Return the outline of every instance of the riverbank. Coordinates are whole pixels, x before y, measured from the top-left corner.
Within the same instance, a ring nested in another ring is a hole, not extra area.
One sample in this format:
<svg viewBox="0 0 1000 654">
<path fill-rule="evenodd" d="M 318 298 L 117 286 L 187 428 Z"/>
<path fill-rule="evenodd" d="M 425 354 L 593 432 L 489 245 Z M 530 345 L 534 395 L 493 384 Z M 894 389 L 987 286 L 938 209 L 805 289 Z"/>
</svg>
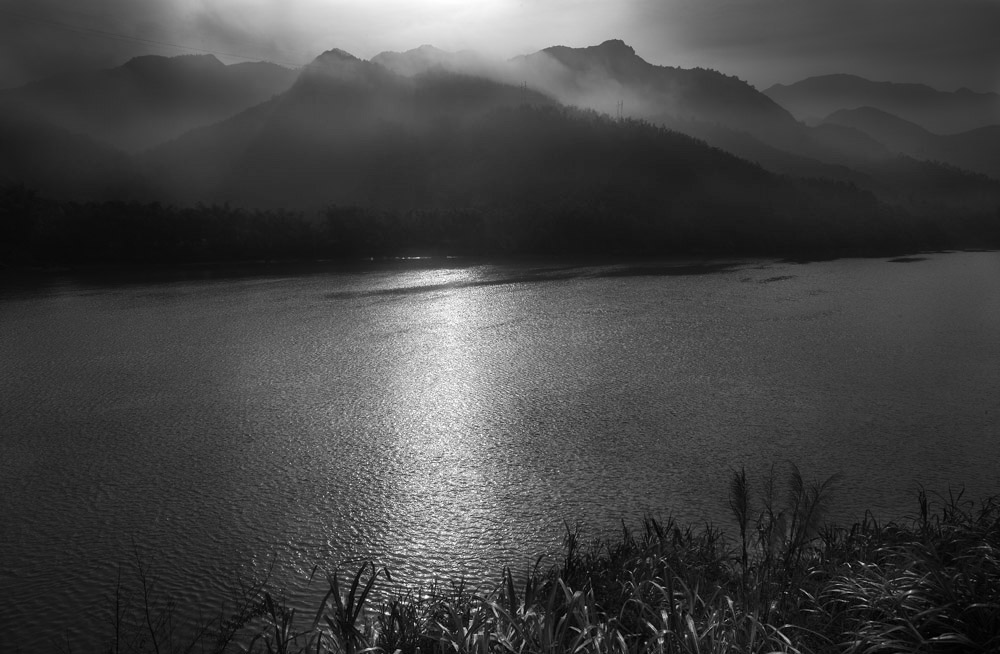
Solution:
<svg viewBox="0 0 1000 654">
<path fill-rule="evenodd" d="M 892 256 L 927 251 L 1000 247 L 1000 233 L 995 208 L 963 209 L 932 204 L 916 211 L 880 203 L 871 195 L 853 187 L 797 181 L 794 196 L 779 202 L 762 187 L 753 192 L 765 194 L 755 201 L 739 202 L 725 193 L 689 203 L 679 201 L 663 202 L 621 190 L 615 203 L 588 202 L 572 195 L 550 202 L 524 201 L 512 206 L 480 200 L 468 206 L 403 209 L 335 205 L 312 210 L 244 208 L 227 204 L 185 206 L 133 201 L 75 202 L 49 198 L 21 185 L 0 186 L 0 267 L 16 270 L 81 269 L 112 266 L 143 268 L 224 262 L 243 263 L 264 261 L 305 262 L 328 260 L 348 262 L 364 258 L 450 256 L 504 258 L 533 257 L 787 257 L 795 260 L 853 256 Z"/>
<path fill-rule="evenodd" d="M 809 484 L 794 467 L 786 477 L 753 484 L 742 471 L 732 474 L 728 493 L 736 533 L 726 533 L 712 526 L 697 527 L 647 518 L 637 531 L 623 529 L 620 538 L 584 544 L 579 533 L 567 531 L 561 564 L 522 575 L 504 569 L 500 585 L 478 590 L 457 582 L 374 600 L 380 585 L 392 583 L 391 571 L 368 564 L 347 576 L 333 572 L 326 578 L 330 588 L 321 604 L 302 615 L 271 594 L 265 582 L 244 586 L 242 598 L 217 620 L 202 627 L 193 640 L 176 641 L 169 607 L 136 603 L 124 612 L 117 597 L 112 652 L 189 651 L 445 653 L 680 652 L 988 652 L 1000 648 L 1000 499 L 973 502 L 956 492 L 943 497 L 919 491 L 913 517 L 882 523 L 870 517 L 847 527 L 823 525 L 836 478 Z M 144 592 L 148 583 L 140 562 L 138 570 Z"/>
</svg>

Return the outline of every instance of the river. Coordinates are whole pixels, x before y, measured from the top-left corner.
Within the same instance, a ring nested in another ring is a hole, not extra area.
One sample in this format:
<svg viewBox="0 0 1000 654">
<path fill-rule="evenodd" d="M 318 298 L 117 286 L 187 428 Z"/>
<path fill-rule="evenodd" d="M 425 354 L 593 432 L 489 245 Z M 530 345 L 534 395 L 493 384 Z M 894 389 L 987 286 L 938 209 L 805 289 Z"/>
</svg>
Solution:
<svg viewBox="0 0 1000 654">
<path fill-rule="evenodd" d="M 180 616 L 210 612 L 226 598 L 234 579 L 270 571 L 272 584 L 299 602 L 323 592 L 309 573 L 372 560 L 388 566 L 399 583 L 426 584 L 433 578 L 490 581 L 508 564 L 523 570 L 539 555 L 557 555 L 567 523 L 594 537 L 649 514 L 730 527 L 725 509 L 729 470 L 743 466 L 758 480 L 774 465 L 795 462 L 809 480 L 841 473 L 831 519 L 854 520 L 868 510 L 885 519 L 915 512 L 917 484 L 942 493 L 962 485 L 970 498 L 1000 493 L 1000 253 L 967 252 L 803 263 L 763 260 L 497 263 L 455 260 L 382 262 L 51 275 L 0 280 L 0 626 L 0 649 L 33 651 L 69 641 L 75 651 L 97 651 L 108 644 L 112 598 L 119 568 L 132 585 L 137 554 L 156 581 L 156 596 L 176 599 Z"/>
</svg>

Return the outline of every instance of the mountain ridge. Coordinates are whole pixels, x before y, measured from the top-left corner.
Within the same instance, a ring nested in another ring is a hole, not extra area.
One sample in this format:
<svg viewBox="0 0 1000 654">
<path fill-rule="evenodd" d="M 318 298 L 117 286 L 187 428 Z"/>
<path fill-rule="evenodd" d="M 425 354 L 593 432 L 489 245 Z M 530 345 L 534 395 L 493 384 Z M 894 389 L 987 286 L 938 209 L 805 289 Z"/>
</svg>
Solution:
<svg viewBox="0 0 1000 654">
<path fill-rule="evenodd" d="M 528 243 L 536 216 L 551 237 L 578 224 L 599 224 L 627 240 L 646 229 L 664 239 L 671 229 L 706 239 L 700 221 L 728 240 L 759 244 L 790 229 L 801 240 L 807 225 L 846 240 L 845 225 L 869 234 L 870 230 L 856 221 L 866 216 L 880 224 L 895 212 L 923 216 L 984 215 L 1000 206 L 1000 184 L 962 171 L 893 154 L 878 139 L 852 126 L 832 123 L 809 128 L 745 82 L 715 71 L 678 69 L 646 63 L 632 47 L 617 39 L 584 49 L 559 46 L 523 57 L 491 78 L 427 64 L 444 57 L 437 48 L 421 47 L 411 56 L 423 56 L 423 67 L 404 73 L 333 47 L 304 67 L 286 90 L 217 122 L 186 132 L 134 158 L 150 184 L 147 199 L 188 205 L 223 204 L 261 209 L 285 208 L 313 212 L 329 206 L 365 207 L 367 211 L 396 213 L 469 211 L 499 228 L 507 215 Z M 637 118 L 624 111 L 602 113 L 587 105 L 596 90 L 607 103 L 630 93 L 658 113 Z M 219 68 L 210 58 L 191 58 L 183 66 Z M 559 91 L 576 93 L 585 109 L 568 106 Z M 161 65 L 162 59 L 132 63 L 137 68 Z M 70 170 L 53 168 L 71 188 Z M 541 79 L 557 84 L 537 91 Z M 762 112 L 746 119 L 755 104 Z"/>
<path fill-rule="evenodd" d="M 251 62 L 227 66 L 212 55 L 183 55 L 176 57 L 147 55 L 133 58 L 118 67 L 76 76 L 61 76 L 38 81 L 0 93 L 0 105 L 37 115 L 41 120 L 68 131 L 87 135 L 116 149 L 135 152 L 166 141 L 194 128 L 214 123 L 286 90 L 294 80 L 295 72 L 275 64 Z"/>
<path fill-rule="evenodd" d="M 1000 125 L 990 125 L 955 134 L 936 134 L 915 123 L 873 107 L 862 107 L 855 109 L 844 109 L 836 111 L 824 119 L 823 123 L 847 126 L 863 131 L 895 151 L 918 159 L 943 162 L 967 170 L 1000 179 Z"/>
<path fill-rule="evenodd" d="M 775 84 L 762 92 L 788 109 L 801 120 L 814 123 L 840 109 L 853 109 L 865 106 L 873 107 L 898 116 L 938 134 L 958 133 L 979 127 L 1000 123 L 1000 94 L 989 92 L 982 93 L 964 89 L 952 92 L 942 91 L 923 84 L 873 81 L 856 75 L 841 73 L 810 77 L 788 85 Z"/>
<path fill-rule="evenodd" d="M 789 112 L 739 78 L 704 68 L 688 69 L 652 64 L 641 58 L 631 46 L 615 38 L 585 49 L 556 46 L 511 59 L 515 69 L 529 82 L 547 86 L 547 90 L 563 103 L 589 107 L 613 115 L 619 114 L 640 118 L 668 114 L 678 118 L 697 116 L 705 122 L 717 122 L 758 136 L 791 126 L 795 121 Z"/>
</svg>

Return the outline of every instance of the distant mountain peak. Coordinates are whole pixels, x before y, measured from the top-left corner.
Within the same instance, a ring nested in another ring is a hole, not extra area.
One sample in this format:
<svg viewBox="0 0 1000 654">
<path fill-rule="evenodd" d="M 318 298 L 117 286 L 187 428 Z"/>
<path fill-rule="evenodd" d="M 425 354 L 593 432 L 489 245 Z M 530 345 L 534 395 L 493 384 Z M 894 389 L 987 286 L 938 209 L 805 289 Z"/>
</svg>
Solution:
<svg viewBox="0 0 1000 654">
<path fill-rule="evenodd" d="M 360 79 L 364 77 L 369 62 L 361 59 L 341 49 L 335 48 L 322 53 L 304 68 L 304 72 L 309 76 L 331 77 L 343 79 Z"/>
<path fill-rule="evenodd" d="M 633 48 L 620 39 L 606 40 L 598 45 L 579 48 L 564 46 L 553 46 L 541 51 L 561 59 L 563 55 L 572 55 L 577 57 L 602 59 L 607 60 L 631 60 L 640 59 Z"/>
<path fill-rule="evenodd" d="M 965 89 L 952 92 L 939 90 L 925 84 L 874 81 L 855 75 L 843 73 L 810 77 L 788 85 L 775 85 L 763 92 L 805 122 L 814 122 L 840 109 L 852 109 L 864 106 L 874 107 L 919 125 L 929 131 L 939 134 L 958 133 L 1000 122 L 1000 95 L 993 93 L 981 93 Z"/>
<path fill-rule="evenodd" d="M 632 55 L 636 55 L 634 48 L 630 46 L 620 39 L 610 39 L 594 47 L 599 50 L 609 52 L 614 52 L 622 54 Z"/>
<path fill-rule="evenodd" d="M 418 55 L 424 56 L 429 55 L 448 55 L 452 54 L 437 47 L 430 44 L 423 44 L 418 47 L 403 51 L 383 51 L 373 57 L 371 61 L 376 61 L 382 58 L 387 58 L 410 57 Z"/>
<path fill-rule="evenodd" d="M 347 52 L 338 48 L 334 48 L 324 52 L 315 59 L 313 63 L 323 64 L 345 62 L 360 62 L 361 60 L 350 53 Z"/>
<path fill-rule="evenodd" d="M 370 61 L 404 76 L 412 76 L 436 70 L 442 70 L 464 74 L 481 74 L 488 66 L 487 60 L 477 52 L 468 50 L 453 53 L 428 44 L 403 52 L 385 51 L 374 56 Z"/>
<path fill-rule="evenodd" d="M 962 87 L 954 91 L 948 91 L 923 83 L 873 80 L 859 75 L 847 73 L 832 73 L 830 74 L 811 76 L 790 84 L 775 84 L 763 93 L 768 94 L 772 89 L 781 90 L 798 87 L 809 89 L 819 87 L 856 90 L 861 89 L 880 89 L 884 91 L 902 90 L 911 93 L 968 96 L 998 96 L 993 92 L 984 92 Z"/>
<path fill-rule="evenodd" d="M 837 88 L 853 89 L 862 88 L 905 89 L 911 91 L 945 93 L 928 85 L 917 83 L 908 83 L 872 80 L 858 75 L 846 73 L 833 73 L 824 75 L 812 76 L 790 85 L 774 85 L 780 88 L 788 88 L 797 86 L 806 87 L 824 87 L 833 86 Z"/>
<path fill-rule="evenodd" d="M 564 46 L 552 46 L 528 57 L 528 59 L 539 59 L 539 54 L 543 58 L 547 56 L 569 69 L 577 72 L 590 71 L 599 71 L 603 74 L 610 74 L 623 79 L 633 79 L 648 73 L 654 67 L 636 54 L 635 49 L 618 39 L 606 41 L 598 45 L 579 48 Z"/>
</svg>

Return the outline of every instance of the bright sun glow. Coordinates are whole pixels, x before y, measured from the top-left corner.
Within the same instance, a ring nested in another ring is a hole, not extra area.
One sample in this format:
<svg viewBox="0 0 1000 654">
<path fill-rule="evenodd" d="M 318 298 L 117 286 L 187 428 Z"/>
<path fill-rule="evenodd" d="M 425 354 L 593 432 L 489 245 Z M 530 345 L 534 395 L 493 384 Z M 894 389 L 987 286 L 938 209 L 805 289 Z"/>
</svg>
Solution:
<svg viewBox="0 0 1000 654">
<path fill-rule="evenodd" d="M 621 36 L 623 16 L 628 15 L 615 3 L 586 0 L 548 0 L 544 2 L 516 0 L 425 0 L 417 2 L 406 0 L 286 0 L 279 2 L 268 0 L 183 0 L 173 6 L 191 34 L 205 39 L 206 32 L 224 25 L 227 32 L 262 37 L 290 58 L 307 59 L 331 48 L 340 48 L 365 59 L 386 50 L 405 51 L 427 43 L 451 51 L 468 49 L 505 57 L 531 52 L 553 44 L 588 45 Z"/>
</svg>

